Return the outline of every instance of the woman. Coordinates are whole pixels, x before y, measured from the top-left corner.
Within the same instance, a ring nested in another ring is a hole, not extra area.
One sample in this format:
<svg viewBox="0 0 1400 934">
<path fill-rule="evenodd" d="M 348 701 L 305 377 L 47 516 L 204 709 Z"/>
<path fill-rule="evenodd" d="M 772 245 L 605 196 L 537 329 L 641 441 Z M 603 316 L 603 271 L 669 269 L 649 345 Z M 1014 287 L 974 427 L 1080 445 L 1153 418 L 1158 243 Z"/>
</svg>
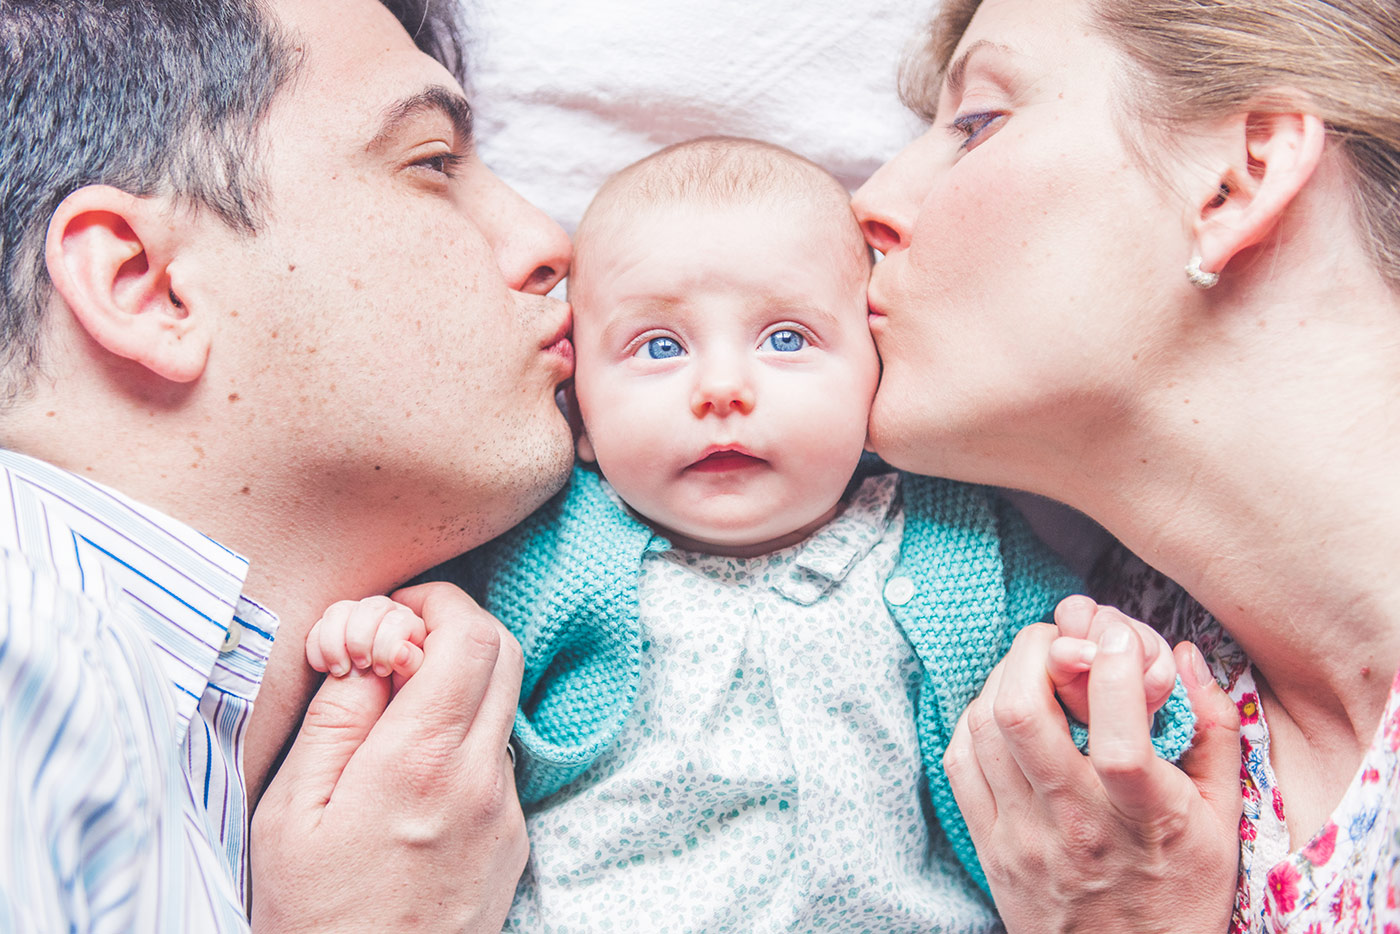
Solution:
<svg viewBox="0 0 1400 934">
<path fill-rule="evenodd" d="M 880 454 L 900 468 L 1033 490 L 1078 506 L 1190 592 L 1214 617 L 1191 618 L 1187 602 L 1158 606 L 1197 640 L 1244 720 L 1241 747 L 1234 744 L 1234 718 L 1188 643 L 1176 655 L 1205 727 L 1186 775 L 1150 759 L 1130 643 L 1105 632 L 1092 674 L 1091 757 L 1074 755 L 1042 672 L 1048 633 L 1029 630 L 962 721 L 947 763 L 1008 928 L 1216 931 L 1235 929 L 1280 931 L 1387 930 L 1400 923 L 1400 699 L 1394 686 L 1400 648 L 1400 15 L 1389 0 L 947 0 L 918 64 L 906 74 L 906 96 L 933 126 L 856 194 L 856 209 L 871 244 L 886 254 L 870 285 L 871 322 L 885 366 L 870 435 Z"/>
</svg>

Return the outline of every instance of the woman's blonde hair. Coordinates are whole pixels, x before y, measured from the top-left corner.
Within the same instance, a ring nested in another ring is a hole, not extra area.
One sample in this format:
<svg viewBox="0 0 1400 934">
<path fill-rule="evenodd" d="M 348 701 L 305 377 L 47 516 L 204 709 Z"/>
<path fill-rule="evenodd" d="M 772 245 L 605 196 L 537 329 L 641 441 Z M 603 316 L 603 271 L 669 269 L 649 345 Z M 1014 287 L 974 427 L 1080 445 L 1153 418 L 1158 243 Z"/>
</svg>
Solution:
<svg viewBox="0 0 1400 934">
<path fill-rule="evenodd" d="M 1090 0 L 1092 17 L 1104 35 L 1138 67 L 1129 73 L 1124 101 L 1130 113 L 1146 124 L 1170 127 L 1253 109 L 1283 107 L 1271 93 L 1282 90 L 1304 95 L 1311 110 L 1321 117 L 1352 171 L 1355 185 L 1355 216 L 1378 271 L 1400 290 L 1400 3 L 1395 0 Z M 920 53 L 911 58 L 901 74 L 901 93 L 908 105 L 931 120 L 942 74 L 981 0 L 945 0 Z"/>
</svg>

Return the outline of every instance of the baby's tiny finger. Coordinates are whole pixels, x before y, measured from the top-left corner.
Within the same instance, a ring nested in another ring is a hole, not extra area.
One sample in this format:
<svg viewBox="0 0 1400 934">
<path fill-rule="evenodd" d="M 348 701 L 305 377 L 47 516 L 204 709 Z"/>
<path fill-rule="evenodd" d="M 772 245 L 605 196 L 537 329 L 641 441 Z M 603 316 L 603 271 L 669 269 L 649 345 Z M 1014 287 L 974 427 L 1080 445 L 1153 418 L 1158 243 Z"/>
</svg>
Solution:
<svg viewBox="0 0 1400 934">
<path fill-rule="evenodd" d="M 1055 623 L 1062 635 L 1082 639 L 1090 638 L 1090 627 L 1099 605 L 1090 597 L 1076 594 L 1068 596 L 1061 600 L 1054 612 Z"/>
<path fill-rule="evenodd" d="M 314 627 L 317 631 L 317 645 L 327 670 L 331 675 L 339 677 L 348 673 L 351 667 L 350 661 L 345 649 L 345 626 L 352 610 L 357 604 L 353 601 L 340 601 L 330 607 Z"/>
<path fill-rule="evenodd" d="M 1176 679 L 1176 668 L 1175 661 L 1170 651 L 1160 651 L 1158 656 L 1149 663 L 1144 675 L 1144 685 L 1149 713 L 1154 713 L 1164 703 L 1174 687 Z"/>
<path fill-rule="evenodd" d="M 324 673 L 329 669 L 319 643 L 320 625 L 319 619 L 307 634 L 306 651 L 307 662 L 313 670 Z"/>
<path fill-rule="evenodd" d="M 395 656 L 393 667 L 393 672 L 404 678 L 410 677 L 418 671 L 422 664 L 424 656 L 423 650 L 410 642 L 402 642 Z"/>
<path fill-rule="evenodd" d="M 401 605 L 396 605 L 383 618 L 374 637 L 372 651 L 375 673 L 384 676 L 397 669 L 400 650 L 403 643 L 415 643 L 421 645 L 425 635 L 425 624 L 413 611 Z"/>
<path fill-rule="evenodd" d="M 1083 639 L 1061 636 L 1050 643 L 1047 655 L 1047 670 L 1057 689 L 1065 686 L 1081 674 L 1089 670 L 1097 651 L 1097 644 Z"/>
<path fill-rule="evenodd" d="M 384 620 L 398 605 L 386 597 L 379 596 L 368 598 L 359 602 L 352 611 L 346 626 L 345 645 L 350 658 L 357 667 L 363 669 L 368 668 L 374 663 L 373 650 L 375 640 Z"/>
<path fill-rule="evenodd" d="M 1148 625 L 1125 615 L 1120 614 L 1121 618 L 1131 623 L 1138 634 L 1142 643 L 1145 660 L 1150 664 L 1170 655 L 1170 648 L 1163 637 Z"/>
</svg>

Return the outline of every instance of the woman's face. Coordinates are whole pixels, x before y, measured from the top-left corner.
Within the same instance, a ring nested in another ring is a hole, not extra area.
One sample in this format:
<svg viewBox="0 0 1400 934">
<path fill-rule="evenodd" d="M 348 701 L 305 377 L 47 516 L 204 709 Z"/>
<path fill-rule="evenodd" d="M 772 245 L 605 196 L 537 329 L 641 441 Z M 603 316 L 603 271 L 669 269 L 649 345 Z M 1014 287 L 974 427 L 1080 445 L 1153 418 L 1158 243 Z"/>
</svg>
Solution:
<svg viewBox="0 0 1400 934">
<path fill-rule="evenodd" d="M 1114 93 L 1125 77 L 1125 60 L 1089 26 L 1083 0 L 985 0 L 953 55 L 931 128 L 858 190 L 853 204 L 870 243 L 886 255 L 875 268 L 869 292 L 871 326 L 885 367 L 871 418 L 871 441 L 878 452 L 897 466 L 959 478 L 1039 489 L 1051 457 L 1073 457 L 1115 418 L 1132 417 L 1130 402 L 1140 380 L 1160 376 L 1157 353 L 1168 328 L 1161 311 L 1178 303 L 1191 244 L 1188 211 L 1160 177 L 1148 174 L 1118 128 L 1126 119 Z"/>
</svg>

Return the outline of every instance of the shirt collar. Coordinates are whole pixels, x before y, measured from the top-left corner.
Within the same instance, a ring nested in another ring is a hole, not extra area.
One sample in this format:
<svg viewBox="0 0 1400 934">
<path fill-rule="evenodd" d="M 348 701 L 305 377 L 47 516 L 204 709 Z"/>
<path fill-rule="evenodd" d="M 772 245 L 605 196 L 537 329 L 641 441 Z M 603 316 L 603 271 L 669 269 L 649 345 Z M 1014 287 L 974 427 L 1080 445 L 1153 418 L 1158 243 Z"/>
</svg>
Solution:
<svg viewBox="0 0 1400 934">
<path fill-rule="evenodd" d="M 0 468 L 6 472 L 15 516 L 16 545 L 33 560 L 50 559 L 64 584 L 80 589 L 138 623 L 152 641 L 169 682 L 177 720 L 177 740 L 182 742 L 188 723 L 215 674 L 235 612 L 254 627 L 255 638 L 243 650 L 266 653 L 258 638 L 271 642 L 277 619 L 241 596 L 249 561 L 185 524 L 108 487 L 15 452 L 0 450 Z M 47 556 L 26 545 L 40 523 L 47 528 L 50 543 Z M 241 693 L 250 700 L 255 695 L 263 667 L 255 660 L 256 676 Z"/>
<path fill-rule="evenodd" d="M 872 550 L 884 534 L 898 505 L 898 473 L 886 473 L 866 478 L 849 497 L 840 513 L 798 547 L 787 573 L 774 579 L 773 589 L 788 599 L 803 605 L 813 604 L 835 586 Z"/>
</svg>

